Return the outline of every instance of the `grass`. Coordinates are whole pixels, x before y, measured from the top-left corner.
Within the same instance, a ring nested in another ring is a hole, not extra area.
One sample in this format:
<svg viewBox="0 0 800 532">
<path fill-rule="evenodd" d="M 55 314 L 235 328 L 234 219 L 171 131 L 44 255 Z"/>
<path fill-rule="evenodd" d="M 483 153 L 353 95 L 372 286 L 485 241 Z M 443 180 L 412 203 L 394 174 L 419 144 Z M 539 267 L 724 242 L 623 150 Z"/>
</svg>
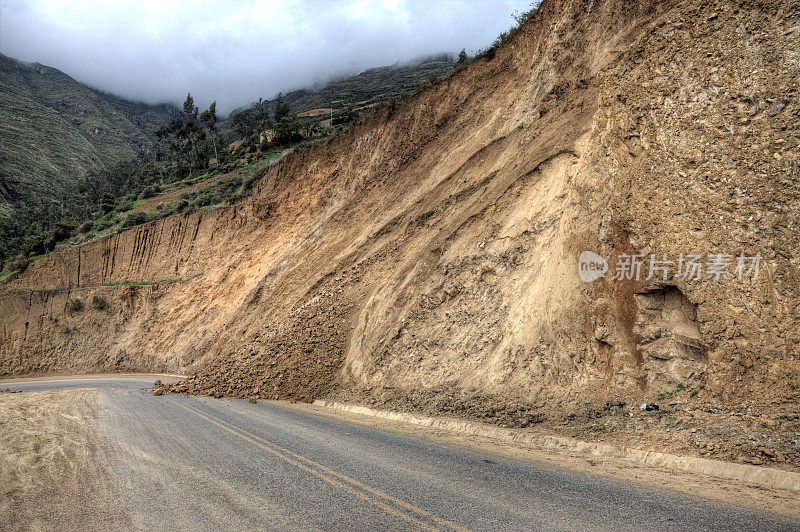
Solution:
<svg viewBox="0 0 800 532">
<path fill-rule="evenodd" d="M 204 275 L 204 272 L 200 272 L 189 277 L 185 278 L 178 277 L 159 280 L 147 281 L 123 281 L 111 283 L 103 283 L 82 285 L 78 288 L 83 288 L 87 289 L 91 288 L 112 287 L 139 286 L 147 286 L 168 284 L 181 283 L 186 283 Z M 37 293 L 43 293 L 54 294 L 66 290 L 75 290 L 76 287 L 61 287 L 42 289 L 26 289 L 26 291 Z M 82 305 L 82 301 L 76 299 Z M 68 306 L 72 304 L 70 299 Z M 83 305 L 79 310 L 83 310 Z"/>
<path fill-rule="evenodd" d="M 124 281 L 113 283 L 86 285 L 85 288 L 104 287 L 129 286 L 146 286 L 162 284 L 185 283 L 201 276 L 205 273 L 201 272 L 184 279 L 179 277 L 153 281 Z"/>
<path fill-rule="evenodd" d="M 679 382 L 674 390 L 659 393 L 657 396 L 658 400 L 669 400 L 673 398 L 677 394 L 683 391 L 690 389 L 691 385 L 684 384 Z"/>
<path fill-rule="evenodd" d="M 229 176 L 200 189 L 186 193 L 186 197 L 182 197 L 166 200 L 155 207 L 144 211 L 130 212 L 143 200 L 121 199 L 115 209 L 84 224 L 92 228 L 88 231 L 79 229 L 67 240 L 58 244 L 54 251 L 59 251 L 136 226 L 158 220 L 177 213 L 188 214 L 195 212 L 210 210 L 232 204 L 249 195 L 253 184 L 262 175 L 264 170 L 288 152 L 307 148 L 326 139 L 315 139 L 303 142 L 290 148 L 279 148 L 258 154 L 255 159 L 239 162 Z M 222 173 L 218 168 L 167 186 L 158 196 L 173 194 L 182 189 L 219 177 Z M 12 262 L 0 274 L 0 282 L 7 282 L 26 268 L 15 267 L 16 263 Z M 51 253 L 49 252 L 26 259 L 25 266 Z M 107 247 L 103 252 L 104 257 L 111 252 Z"/>
</svg>

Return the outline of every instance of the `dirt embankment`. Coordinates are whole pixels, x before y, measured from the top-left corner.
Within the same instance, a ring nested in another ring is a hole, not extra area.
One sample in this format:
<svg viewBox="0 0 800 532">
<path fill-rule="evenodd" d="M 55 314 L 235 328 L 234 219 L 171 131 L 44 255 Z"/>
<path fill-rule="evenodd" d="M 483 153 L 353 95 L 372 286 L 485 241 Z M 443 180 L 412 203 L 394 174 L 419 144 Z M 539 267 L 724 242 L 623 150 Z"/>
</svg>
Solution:
<svg viewBox="0 0 800 532">
<path fill-rule="evenodd" d="M 652 434 L 691 453 L 794 466 L 800 463 L 800 420 L 796 407 L 800 373 L 797 346 L 800 342 L 800 189 L 798 171 L 800 11 L 794 2 L 649 2 L 545 0 L 532 21 L 490 60 L 482 60 L 395 107 L 379 110 L 348 134 L 320 147 L 288 156 L 256 182 L 252 199 L 208 213 L 172 217 L 44 258 L 0 291 L 0 375 L 132 368 L 196 374 L 177 390 L 221 395 L 307 399 L 329 395 L 417 409 L 434 408 L 514 424 L 546 422 L 589 433 Z M 694 281 L 672 275 L 636 280 L 614 279 L 616 264 L 631 255 L 664 257 L 761 255 L 759 276 L 741 281 L 734 275 Z M 578 257 L 584 249 L 600 254 L 612 268 L 606 278 L 584 284 L 577 275 Z M 639 423 L 629 407 L 653 400 L 662 404 L 659 414 Z"/>
</svg>

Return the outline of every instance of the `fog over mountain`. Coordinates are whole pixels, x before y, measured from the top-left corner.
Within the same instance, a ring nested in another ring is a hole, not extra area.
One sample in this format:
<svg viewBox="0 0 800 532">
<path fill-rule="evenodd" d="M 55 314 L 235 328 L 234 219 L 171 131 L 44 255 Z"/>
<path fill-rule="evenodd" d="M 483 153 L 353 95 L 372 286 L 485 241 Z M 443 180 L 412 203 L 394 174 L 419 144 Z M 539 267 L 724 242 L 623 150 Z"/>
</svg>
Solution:
<svg viewBox="0 0 800 532">
<path fill-rule="evenodd" d="M 25 61 L 35 61 L 58 68 L 83 83 L 133 100 L 179 103 L 189 90 L 202 107 L 216 100 L 222 113 L 274 93 L 319 84 L 333 77 L 354 73 L 370 67 L 407 61 L 434 53 L 476 50 L 489 44 L 499 33 L 512 25 L 511 12 L 530 9 L 531 1 L 455 1 L 431 2 L 404 0 L 329 2 L 307 0 L 241 1 L 219 4 L 186 1 L 118 2 L 111 4 L 95 0 L 65 3 L 41 1 L 23 2 L 4 0 L 0 5 L 0 52 Z"/>
</svg>

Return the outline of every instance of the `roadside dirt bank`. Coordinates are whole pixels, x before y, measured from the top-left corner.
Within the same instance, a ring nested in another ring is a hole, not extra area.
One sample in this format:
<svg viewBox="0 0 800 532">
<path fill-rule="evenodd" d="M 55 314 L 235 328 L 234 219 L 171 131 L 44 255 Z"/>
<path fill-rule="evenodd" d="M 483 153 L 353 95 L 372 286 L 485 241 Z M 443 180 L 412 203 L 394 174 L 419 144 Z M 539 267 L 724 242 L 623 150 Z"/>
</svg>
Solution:
<svg viewBox="0 0 800 532">
<path fill-rule="evenodd" d="M 506 46 L 400 103 L 382 108 L 333 141 L 286 157 L 253 183 L 253 196 L 225 208 L 169 217 L 43 257 L 0 289 L 0 376 L 102 371 L 157 371 L 192 375 L 169 391 L 221 397 L 310 400 L 323 398 L 478 419 L 517 428 L 535 425 L 582 439 L 617 439 L 670 452 L 789 469 L 800 466 L 800 181 L 797 177 L 800 157 L 800 6 L 797 1 L 545 0 Z M 600 256 L 609 268 L 606 276 L 587 283 L 578 275 L 579 258 L 586 250 Z M 742 271 L 754 263 L 743 259 L 760 257 L 758 274 Z M 653 402 L 661 409 L 641 414 L 637 406 Z M 690 276 L 686 258 L 699 259 Z"/>
</svg>

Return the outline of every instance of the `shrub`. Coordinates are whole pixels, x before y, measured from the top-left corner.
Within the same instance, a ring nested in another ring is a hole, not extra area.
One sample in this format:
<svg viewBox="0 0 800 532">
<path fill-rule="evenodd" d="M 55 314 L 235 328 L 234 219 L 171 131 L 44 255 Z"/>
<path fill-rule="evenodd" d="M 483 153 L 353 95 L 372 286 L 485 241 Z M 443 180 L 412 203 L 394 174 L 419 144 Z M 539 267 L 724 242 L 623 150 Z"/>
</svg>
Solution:
<svg viewBox="0 0 800 532">
<path fill-rule="evenodd" d="M 24 237 L 21 248 L 23 253 L 27 256 L 44 254 L 47 250 L 49 236 L 41 231 L 37 225 L 29 229 L 29 233 Z"/>
<path fill-rule="evenodd" d="M 83 301 L 79 299 L 69 299 L 67 303 L 67 311 L 73 313 L 83 311 L 84 307 Z"/>
<path fill-rule="evenodd" d="M 462 67 L 465 66 L 468 60 L 469 59 L 465 49 L 462 49 L 459 54 L 458 57 L 457 63 L 456 63 L 458 67 Z"/>
<path fill-rule="evenodd" d="M 63 241 L 69 237 L 72 232 L 77 228 L 77 224 L 70 220 L 65 219 L 58 222 L 54 225 L 53 232 L 53 239 L 57 242 Z"/>
<path fill-rule="evenodd" d="M 139 198 L 144 199 L 150 198 L 156 196 L 161 192 L 161 188 L 158 184 L 154 184 L 146 187 L 139 193 Z"/>
<path fill-rule="evenodd" d="M 148 222 L 148 218 L 145 212 L 140 211 L 135 213 L 130 214 L 127 216 L 123 225 L 125 228 L 143 224 Z"/>
<path fill-rule="evenodd" d="M 97 221 L 96 228 L 98 231 L 102 231 L 112 226 L 117 223 L 118 219 L 119 218 L 115 215 L 111 216 L 106 216 Z"/>
<path fill-rule="evenodd" d="M 242 190 L 245 192 L 249 192 L 252 188 L 253 183 L 258 179 L 259 175 L 257 172 L 251 172 L 242 179 Z"/>
<path fill-rule="evenodd" d="M 14 261 L 9 264 L 9 268 L 11 271 L 15 271 L 20 273 L 26 270 L 31 261 L 27 258 L 24 258 Z"/>
<path fill-rule="evenodd" d="M 242 189 L 241 187 L 236 189 L 227 195 L 225 202 L 227 205 L 231 205 L 241 198 L 243 193 Z"/>
<path fill-rule="evenodd" d="M 531 4 L 532 8 L 529 11 L 521 12 L 515 10 L 512 14 L 512 18 L 516 21 L 517 25 L 517 29 L 524 24 L 531 20 L 537 11 L 538 7 L 533 7 L 533 4 Z"/>
<path fill-rule="evenodd" d="M 207 192 L 197 196 L 193 202 L 195 207 L 202 207 L 206 206 L 213 205 L 220 202 L 219 198 L 215 192 Z"/>
<path fill-rule="evenodd" d="M 107 300 L 101 296 L 95 294 L 92 299 L 92 303 L 93 307 L 97 310 L 104 310 L 108 308 L 109 304 Z"/>
<path fill-rule="evenodd" d="M 117 206 L 117 201 L 116 197 L 112 194 L 106 192 L 100 199 L 99 205 L 103 213 L 107 213 L 113 210 Z"/>
<path fill-rule="evenodd" d="M 92 231 L 94 223 L 90 220 L 81 225 L 79 229 L 80 233 L 85 234 L 89 233 Z"/>
</svg>

